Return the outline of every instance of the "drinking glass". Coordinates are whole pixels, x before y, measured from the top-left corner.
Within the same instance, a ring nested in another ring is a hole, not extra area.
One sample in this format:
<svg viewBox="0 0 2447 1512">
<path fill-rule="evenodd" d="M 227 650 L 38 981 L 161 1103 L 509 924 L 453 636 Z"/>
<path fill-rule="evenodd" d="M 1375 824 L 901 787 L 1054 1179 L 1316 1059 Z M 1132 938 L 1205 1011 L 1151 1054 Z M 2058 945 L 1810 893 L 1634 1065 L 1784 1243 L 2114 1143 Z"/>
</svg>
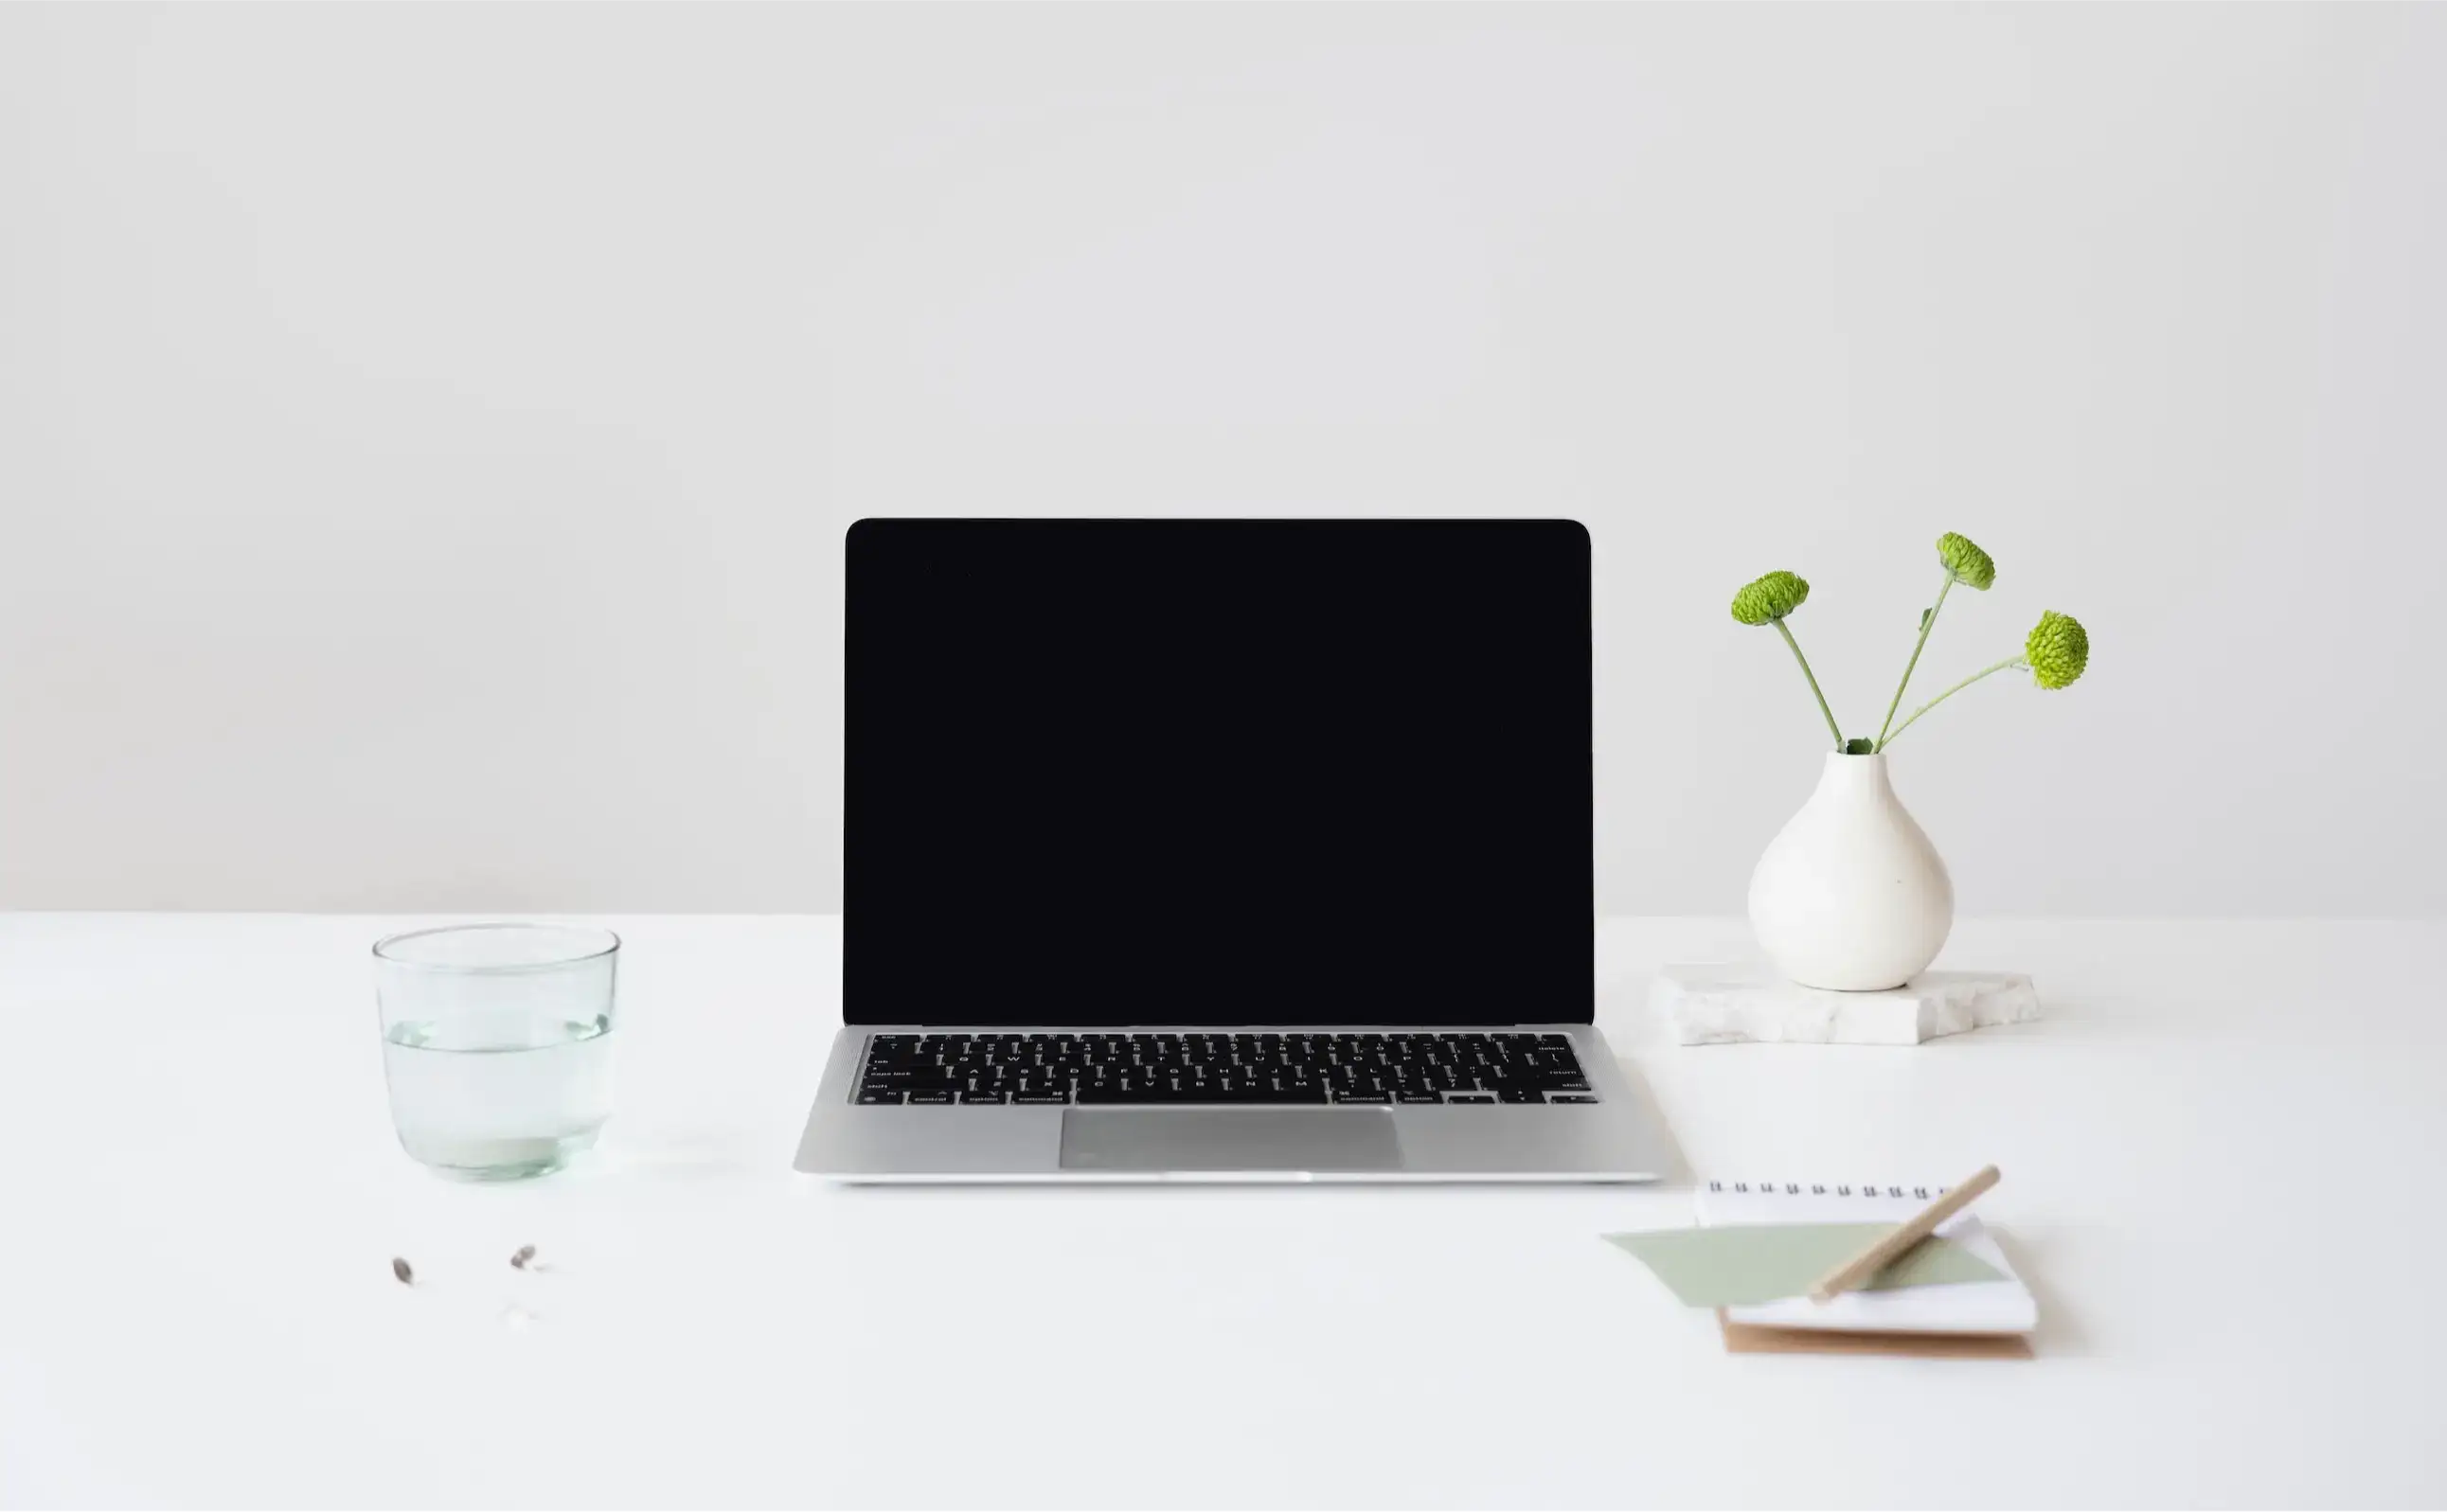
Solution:
<svg viewBox="0 0 2447 1512">
<path fill-rule="evenodd" d="M 548 1173 L 593 1144 L 611 1109 L 611 1059 L 619 938 L 609 931 L 521 923 L 493 923 L 427 929 L 388 936 L 373 947 L 384 1064 L 394 1126 L 407 1153 L 440 1173 L 467 1180 L 507 1180 Z"/>
</svg>

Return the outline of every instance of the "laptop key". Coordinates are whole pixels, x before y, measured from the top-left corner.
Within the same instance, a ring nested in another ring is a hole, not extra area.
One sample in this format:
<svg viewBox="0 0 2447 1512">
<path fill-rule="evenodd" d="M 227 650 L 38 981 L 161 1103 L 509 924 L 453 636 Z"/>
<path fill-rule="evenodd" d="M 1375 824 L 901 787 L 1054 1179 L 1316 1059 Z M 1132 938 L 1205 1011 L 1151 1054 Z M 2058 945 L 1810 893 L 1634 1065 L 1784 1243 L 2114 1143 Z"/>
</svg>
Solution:
<svg viewBox="0 0 2447 1512">
<path fill-rule="evenodd" d="M 1551 1104 L 1595 1104 L 1600 1101 L 1596 1096 L 1571 1093 L 1560 1093 L 1551 1096 L 1546 1100 Z"/>
<path fill-rule="evenodd" d="M 862 1106 L 901 1105 L 903 1093 L 897 1089 L 861 1089 L 856 1101 Z"/>
<path fill-rule="evenodd" d="M 1381 1090 L 1370 1091 L 1337 1088 L 1333 1096 L 1336 1104 L 1357 1104 L 1389 1105 L 1392 1101 L 1392 1094 Z"/>
<path fill-rule="evenodd" d="M 908 1105 L 949 1105 L 955 1101 L 955 1093 L 948 1088 L 913 1090 L 907 1094 L 906 1101 Z"/>
<path fill-rule="evenodd" d="M 1496 1100 L 1492 1094 L 1473 1092 L 1455 1092 L 1445 1095 L 1446 1104 L 1491 1104 Z"/>
<path fill-rule="evenodd" d="M 1497 1094 L 1500 1101 L 1507 1104 L 1534 1104 L 1543 1103 L 1544 1098 L 1542 1093 L 1534 1089 L 1519 1088 L 1508 1087 Z"/>
<path fill-rule="evenodd" d="M 1440 1104 L 1442 1099 L 1436 1092 L 1429 1091 L 1405 1089 L 1395 1093 L 1395 1101 L 1402 1104 L 1421 1104 L 1433 1105 Z"/>
<path fill-rule="evenodd" d="M 1004 1102 L 1004 1094 L 997 1090 L 973 1090 L 961 1092 L 959 1100 L 962 1104 L 987 1104 L 999 1105 Z"/>
</svg>

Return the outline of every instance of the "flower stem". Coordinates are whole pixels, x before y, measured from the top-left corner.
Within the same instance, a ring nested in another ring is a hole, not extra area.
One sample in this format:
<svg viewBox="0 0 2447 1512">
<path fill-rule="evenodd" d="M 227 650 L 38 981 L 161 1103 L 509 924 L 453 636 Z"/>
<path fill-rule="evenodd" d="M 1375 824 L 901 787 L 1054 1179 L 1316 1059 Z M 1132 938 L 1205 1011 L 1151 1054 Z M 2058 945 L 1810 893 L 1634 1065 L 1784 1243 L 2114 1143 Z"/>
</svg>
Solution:
<svg viewBox="0 0 2447 1512">
<path fill-rule="evenodd" d="M 1962 680 L 1918 709 L 1889 734 L 1882 738 L 1872 749 L 1882 751 L 1904 732 L 1914 722 L 1954 693 L 1995 672 L 2026 665 L 2022 657 L 2018 654 L 1984 669 Z"/>
<path fill-rule="evenodd" d="M 1917 642 L 1878 733 L 1877 741 L 1881 743 L 1886 739 L 1897 709 L 1945 598 L 1955 579 L 1953 573 L 1949 568 L 1935 603 L 1923 618 Z"/>
<path fill-rule="evenodd" d="M 1776 618 L 1774 622 L 1794 655 L 1825 717 L 1838 752 L 1844 748 L 1845 741 L 1810 667 L 1795 639 L 1782 618 Z"/>
</svg>

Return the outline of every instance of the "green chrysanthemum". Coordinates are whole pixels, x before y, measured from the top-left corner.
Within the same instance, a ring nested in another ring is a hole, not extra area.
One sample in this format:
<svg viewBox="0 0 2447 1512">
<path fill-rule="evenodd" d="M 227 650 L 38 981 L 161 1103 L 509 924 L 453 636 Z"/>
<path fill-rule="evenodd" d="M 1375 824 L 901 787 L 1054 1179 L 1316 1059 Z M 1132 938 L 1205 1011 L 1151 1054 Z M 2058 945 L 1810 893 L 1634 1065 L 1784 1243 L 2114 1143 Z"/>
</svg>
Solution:
<svg viewBox="0 0 2447 1512">
<path fill-rule="evenodd" d="M 1974 542 L 1960 534 L 1948 532 L 1938 538 L 1937 549 L 1941 561 L 1954 580 L 1975 589 L 1986 591 L 1995 581 L 1996 569 L 1993 558 Z"/>
<path fill-rule="evenodd" d="M 2038 687 L 2051 690 L 2066 688 L 2084 674 L 2089 648 L 2085 628 L 2072 616 L 2045 611 L 2027 639 L 2024 659 L 2033 672 Z"/>
<path fill-rule="evenodd" d="M 1774 571 L 1763 576 L 1742 588 L 1734 597 L 1731 611 L 1734 618 L 1746 625 L 1756 626 L 1779 620 L 1790 614 L 1806 601 L 1811 588 L 1807 581 L 1788 571 Z"/>
<path fill-rule="evenodd" d="M 1810 590 L 1808 582 L 1790 571 L 1772 571 L 1740 589 L 1732 600 L 1731 613 L 1737 621 L 1748 626 L 1774 624 L 1794 656 L 1806 678 L 1839 751 L 1846 748 L 1846 741 L 1797 642 L 1785 619 L 1807 600 Z"/>
</svg>

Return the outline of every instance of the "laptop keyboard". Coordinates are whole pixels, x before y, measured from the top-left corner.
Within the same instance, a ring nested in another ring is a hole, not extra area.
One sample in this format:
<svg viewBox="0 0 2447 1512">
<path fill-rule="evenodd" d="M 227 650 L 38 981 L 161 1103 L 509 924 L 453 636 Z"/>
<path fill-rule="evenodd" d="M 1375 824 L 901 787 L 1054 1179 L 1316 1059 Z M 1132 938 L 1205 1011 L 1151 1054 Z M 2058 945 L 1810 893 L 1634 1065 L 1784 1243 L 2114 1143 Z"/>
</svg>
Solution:
<svg viewBox="0 0 2447 1512">
<path fill-rule="evenodd" d="M 1591 1104 L 1598 1101 L 1565 1035 L 1518 1032 L 1362 1033 L 1253 1032 L 1176 1033 L 882 1034 L 869 1040 L 854 1101 L 862 1105 L 1259 1105 L 1311 1104 L 1406 1105 Z"/>
</svg>

